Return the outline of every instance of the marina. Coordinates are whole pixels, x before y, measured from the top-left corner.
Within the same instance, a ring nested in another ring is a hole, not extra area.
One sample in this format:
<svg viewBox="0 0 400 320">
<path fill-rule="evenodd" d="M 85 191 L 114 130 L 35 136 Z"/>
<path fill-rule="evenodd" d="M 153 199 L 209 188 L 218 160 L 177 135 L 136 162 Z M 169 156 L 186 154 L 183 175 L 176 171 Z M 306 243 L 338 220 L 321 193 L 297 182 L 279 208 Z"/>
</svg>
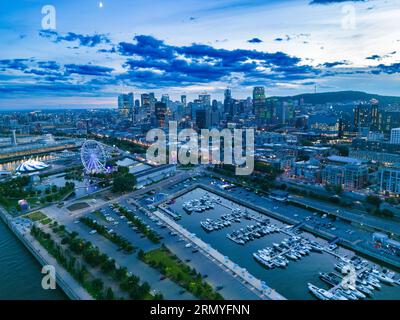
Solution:
<svg viewBox="0 0 400 320">
<path fill-rule="evenodd" d="M 331 289 L 325 290 L 309 284 L 309 289 L 318 299 L 325 300 L 355 300 L 373 298 L 374 294 L 376 290 L 382 290 L 384 286 L 397 286 L 400 284 L 396 273 L 378 267 L 361 258 L 355 256 L 350 261 L 344 258 L 335 265 L 335 269 L 340 272 L 319 273 L 319 278 L 328 285 Z"/>
<path fill-rule="evenodd" d="M 198 199 L 196 199 L 190 200 L 184 203 L 182 207 L 186 212 L 186 213 L 190 214 L 193 212 L 202 212 L 213 209 L 214 207 L 214 203 L 221 200 L 220 199 L 220 198 L 215 197 L 211 197 L 207 194 L 205 195 L 204 195 Z"/>
<path fill-rule="evenodd" d="M 335 265 L 341 262 L 343 258 L 349 260 L 353 257 L 357 257 L 353 252 L 317 237 L 309 233 L 298 230 L 295 226 L 291 226 L 239 204 L 205 190 L 199 187 L 173 199 L 168 206 L 174 212 L 181 215 L 180 224 L 214 248 L 248 271 L 256 277 L 266 282 L 269 287 L 274 288 L 288 299 L 318 299 L 314 293 L 309 290 L 309 283 L 328 292 L 335 297 L 336 290 L 331 290 L 332 286 L 324 281 L 319 277 L 320 273 L 330 273 L 335 271 Z M 248 241 L 245 245 L 241 245 L 227 238 L 227 234 L 231 234 L 252 225 L 256 227 L 258 222 L 262 225 L 263 218 L 268 220 L 267 225 L 274 225 L 279 231 L 270 233 L 266 236 L 254 237 L 252 241 Z M 209 209 L 201 214 L 188 214 L 181 206 L 186 202 L 193 199 L 199 199 L 208 193 L 207 199 L 221 199 L 213 202 L 215 209 Z M 381 282 L 381 290 L 375 290 L 372 297 L 368 295 L 366 299 L 400 299 L 400 291 L 398 285 L 387 285 Z M 274 264 L 273 268 L 266 267 L 261 261 L 257 260 L 254 254 L 258 255 L 260 250 L 267 250 L 272 247 L 271 258 L 283 257 L 276 261 L 280 266 Z M 246 212 L 249 219 L 239 217 L 240 221 L 232 221 L 231 217 L 233 208 L 237 211 Z M 232 223 L 225 226 L 220 223 L 227 219 Z M 214 223 L 219 223 L 221 228 L 214 229 Z M 304 255 L 299 252 L 305 249 L 309 252 Z M 393 282 L 398 281 L 399 276 L 395 274 Z M 303 240 L 295 241 L 297 236 Z M 285 249 L 285 243 L 291 247 Z M 300 241 L 298 246 L 294 246 L 297 241 Z M 210 225 L 213 229 L 207 230 Z"/>
<path fill-rule="evenodd" d="M 274 225 L 267 222 L 267 220 L 262 223 L 258 222 L 254 225 L 248 225 L 245 227 L 227 234 L 226 237 L 236 243 L 243 245 L 248 242 L 261 238 L 272 233 L 278 232 L 281 230 Z"/>
<path fill-rule="evenodd" d="M 311 252 L 318 252 L 322 254 L 323 250 L 322 246 L 315 242 L 308 241 L 308 240 L 297 236 L 293 236 L 289 239 L 285 239 L 279 244 L 273 242 L 272 247 L 268 247 L 264 249 L 258 250 L 258 252 L 253 253 L 253 257 L 261 264 L 269 269 L 272 269 L 276 267 L 280 267 L 285 268 L 289 264 L 289 260 L 296 261 L 307 255 Z"/>
</svg>

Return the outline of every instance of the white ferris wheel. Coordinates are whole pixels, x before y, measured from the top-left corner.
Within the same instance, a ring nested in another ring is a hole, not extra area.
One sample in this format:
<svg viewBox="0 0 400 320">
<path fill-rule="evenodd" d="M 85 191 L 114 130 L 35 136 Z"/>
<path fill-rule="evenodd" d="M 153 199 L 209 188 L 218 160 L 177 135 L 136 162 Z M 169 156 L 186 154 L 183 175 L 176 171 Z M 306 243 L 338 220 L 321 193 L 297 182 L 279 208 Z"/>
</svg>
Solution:
<svg viewBox="0 0 400 320">
<path fill-rule="evenodd" d="M 81 148 L 81 160 L 84 167 L 87 173 L 99 173 L 106 172 L 106 166 L 107 154 L 105 149 L 103 145 L 95 140 L 86 140 L 83 144 Z"/>
</svg>

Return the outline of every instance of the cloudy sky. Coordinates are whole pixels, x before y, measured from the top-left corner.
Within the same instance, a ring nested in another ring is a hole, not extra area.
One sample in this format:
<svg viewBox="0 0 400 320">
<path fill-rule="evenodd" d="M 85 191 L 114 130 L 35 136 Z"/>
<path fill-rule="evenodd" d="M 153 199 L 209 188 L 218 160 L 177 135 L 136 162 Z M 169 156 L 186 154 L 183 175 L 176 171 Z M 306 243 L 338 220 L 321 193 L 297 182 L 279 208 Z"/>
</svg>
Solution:
<svg viewBox="0 0 400 320">
<path fill-rule="evenodd" d="M 0 5 L 0 108 L 26 109 L 44 107 L 115 107 L 117 93 L 133 91 L 138 97 L 141 92 L 169 93 L 173 100 L 186 93 L 191 98 L 206 91 L 219 100 L 228 85 L 238 99 L 250 96 L 253 85 L 264 85 L 268 95 L 288 95 L 314 91 L 316 86 L 318 91 L 359 90 L 381 94 L 400 95 L 400 0 L 365 0 L 353 1 L 331 0 L 108 0 L 101 1 L 89 0 L 72 1 L 50 0 L 1 0 Z M 55 21 L 43 11 L 44 6 L 51 4 L 55 10 Z"/>
</svg>

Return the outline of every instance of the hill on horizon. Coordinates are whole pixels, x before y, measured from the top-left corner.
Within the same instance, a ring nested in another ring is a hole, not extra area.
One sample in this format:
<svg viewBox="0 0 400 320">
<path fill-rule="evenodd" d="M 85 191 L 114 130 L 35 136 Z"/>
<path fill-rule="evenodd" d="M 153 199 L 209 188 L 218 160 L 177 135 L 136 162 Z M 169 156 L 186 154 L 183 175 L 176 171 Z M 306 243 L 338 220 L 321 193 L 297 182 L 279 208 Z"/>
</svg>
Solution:
<svg viewBox="0 0 400 320">
<path fill-rule="evenodd" d="M 335 92 L 311 93 L 302 94 L 291 96 L 284 96 L 286 97 L 278 96 L 272 97 L 283 101 L 290 100 L 299 100 L 303 98 L 305 103 L 315 104 L 336 103 L 344 103 L 356 101 L 368 101 L 372 99 L 377 99 L 380 103 L 382 105 L 400 104 L 400 96 L 387 96 L 375 94 L 372 94 L 360 91 L 339 91 Z"/>
</svg>

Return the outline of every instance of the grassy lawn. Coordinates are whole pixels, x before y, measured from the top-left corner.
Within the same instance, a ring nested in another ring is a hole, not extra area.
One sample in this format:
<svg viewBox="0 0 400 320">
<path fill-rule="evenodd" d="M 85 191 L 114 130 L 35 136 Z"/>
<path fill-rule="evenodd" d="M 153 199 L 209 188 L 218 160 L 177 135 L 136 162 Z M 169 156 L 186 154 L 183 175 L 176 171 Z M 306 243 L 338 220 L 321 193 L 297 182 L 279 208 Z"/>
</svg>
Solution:
<svg viewBox="0 0 400 320">
<path fill-rule="evenodd" d="M 27 218 L 34 222 L 42 220 L 47 218 L 47 216 L 43 213 L 41 211 L 37 211 L 26 215 L 25 218 Z"/>
<path fill-rule="evenodd" d="M 48 218 L 46 218 L 40 221 L 40 222 L 42 225 L 46 225 L 50 223 L 51 221 L 52 223 L 52 219 Z"/>
<path fill-rule="evenodd" d="M 142 254 L 140 258 L 149 265 L 159 270 L 163 274 L 190 292 L 195 296 L 201 299 L 216 300 L 221 300 L 224 298 L 207 283 L 203 281 L 202 275 L 195 270 L 191 268 L 180 260 L 170 251 L 166 247 L 162 246 L 163 247 Z"/>
</svg>

